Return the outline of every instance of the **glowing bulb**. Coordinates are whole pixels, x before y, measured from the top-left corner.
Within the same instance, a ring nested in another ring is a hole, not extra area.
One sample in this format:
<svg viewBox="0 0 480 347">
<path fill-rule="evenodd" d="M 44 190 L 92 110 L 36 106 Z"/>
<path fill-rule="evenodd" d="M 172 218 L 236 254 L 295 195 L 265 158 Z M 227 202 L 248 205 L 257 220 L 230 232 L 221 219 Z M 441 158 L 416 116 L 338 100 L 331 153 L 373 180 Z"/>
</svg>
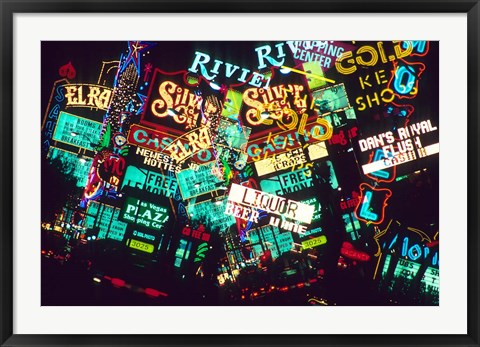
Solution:
<svg viewBox="0 0 480 347">
<path fill-rule="evenodd" d="M 220 90 L 222 88 L 216 84 L 212 82 L 210 82 L 210 85 L 212 89 L 216 90 Z"/>
<path fill-rule="evenodd" d="M 261 113 L 260 116 L 261 119 L 265 119 L 269 118 L 270 114 L 269 116 L 269 112 L 265 111 Z"/>
</svg>

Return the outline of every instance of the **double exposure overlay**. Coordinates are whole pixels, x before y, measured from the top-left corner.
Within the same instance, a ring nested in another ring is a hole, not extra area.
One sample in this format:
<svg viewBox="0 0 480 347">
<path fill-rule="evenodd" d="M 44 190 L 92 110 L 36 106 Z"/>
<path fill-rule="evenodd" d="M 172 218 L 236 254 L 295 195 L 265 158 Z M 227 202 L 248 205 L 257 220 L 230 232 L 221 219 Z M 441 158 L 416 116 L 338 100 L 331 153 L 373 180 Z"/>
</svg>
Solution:
<svg viewBox="0 0 480 347">
<path fill-rule="evenodd" d="M 41 305 L 329 305 L 439 305 L 439 100 L 438 41 L 316 41 L 43 41 L 41 47 L 42 96 L 41 125 Z"/>
</svg>

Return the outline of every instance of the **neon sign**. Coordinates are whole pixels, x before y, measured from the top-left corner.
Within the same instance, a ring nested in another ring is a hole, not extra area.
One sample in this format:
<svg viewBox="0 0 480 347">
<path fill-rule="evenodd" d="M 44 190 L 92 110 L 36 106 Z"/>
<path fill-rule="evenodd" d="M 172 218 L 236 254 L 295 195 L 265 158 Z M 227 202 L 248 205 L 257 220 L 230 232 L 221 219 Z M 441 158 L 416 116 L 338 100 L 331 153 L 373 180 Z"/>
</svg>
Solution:
<svg viewBox="0 0 480 347">
<path fill-rule="evenodd" d="M 73 176 L 77 181 L 77 187 L 85 187 L 86 185 L 90 167 L 92 163 L 92 160 L 86 157 L 83 162 L 79 160 L 76 153 L 69 152 L 55 147 L 51 146 L 49 150 L 48 157 L 50 160 L 59 159 L 62 163 L 63 169 L 67 171 L 69 175 Z"/>
<path fill-rule="evenodd" d="M 321 235 L 321 236 L 302 241 L 301 246 L 302 246 L 302 250 L 313 248 L 327 243 L 327 239 L 325 235 Z"/>
<path fill-rule="evenodd" d="M 295 201 L 270 194 L 254 189 L 246 187 L 233 183 L 228 196 L 229 201 L 235 202 L 243 206 L 251 207 L 267 211 L 267 212 L 306 223 L 310 223 L 314 212 L 315 207 Z"/>
<path fill-rule="evenodd" d="M 224 213 L 228 207 L 228 202 L 226 198 L 225 198 L 214 201 L 208 200 L 208 201 L 195 204 L 189 204 L 187 207 L 187 211 L 189 215 L 192 222 L 196 222 L 200 223 L 200 221 L 212 230 L 217 229 L 222 232 L 229 229 L 235 222 L 234 213 L 226 214 Z"/>
<path fill-rule="evenodd" d="M 384 46 L 383 48 L 384 43 L 380 41 L 377 43 L 377 47 L 366 45 L 359 47 L 355 52 L 355 57 L 352 51 L 343 52 L 341 56 L 336 59 L 335 66 L 338 72 L 345 75 L 354 73 L 359 67 L 367 66 L 373 66 L 377 65 L 379 57 L 382 63 L 385 64 L 385 63 L 403 58 L 411 54 L 413 50 L 413 46 L 412 41 L 392 41 L 394 44 L 394 55 L 388 55 L 388 61 Z"/>
<path fill-rule="evenodd" d="M 354 247 L 351 243 L 347 242 L 343 242 L 340 252 L 341 255 L 354 260 L 366 262 L 370 260 L 370 257 L 366 252 L 360 251 L 354 248 Z"/>
<path fill-rule="evenodd" d="M 176 112 L 172 115 L 174 121 L 179 124 L 186 124 L 186 129 L 190 129 L 193 128 L 200 113 L 200 108 L 202 99 L 200 96 L 196 95 L 186 88 L 182 87 L 171 81 L 164 81 L 158 86 L 158 91 L 160 98 L 153 100 L 150 107 L 151 112 L 155 117 L 162 118 L 170 116 L 169 109 L 174 109 Z"/>
<path fill-rule="evenodd" d="M 355 210 L 355 214 L 356 218 L 366 223 L 377 224 L 382 224 L 385 214 L 385 209 L 387 205 L 387 200 L 391 197 L 392 193 L 390 189 L 380 188 L 375 188 L 363 182 L 359 187 L 361 192 L 360 203 Z"/>
<path fill-rule="evenodd" d="M 399 140 L 395 138 L 394 132 L 390 131 L 369 137 L 365 139 L 360 139 L 358 143 L 361 151 L 365 151 L 377 148 L 381 148 L 384 153 L 383 158 L 366 164 L 362 166 L 364 174 L 368 174 L 397 165 L 412 161 L 417 159 L 417 152 L 419 158 L 421 158 L 439 153 L 439 144 L 435 143 L 425 146 L 422 143 L 420 136 L 439 130 L 432 124 L 431 120 L 425 120 L 395 129 Z"/>
<path fill-rule="evenodd" d="M 207 70 L 206 64 L 210 62 L 211 58 L 209 54 L 197 51 L 196 50 L 194 60 L 188 70 L 189 71 L 194 73 L 198 73 L 199 69 L 202 76 L 208 80 L 212 80 L 219 75 L 220 71 L 219 72 L 220 66 L 224 65 L 224 76 L 227 78 L 231 78 L 236 73 L 236 81 L 243 83 L 247 83 L 247 76 L 250 72 L 250 70 L 243 67 L 241 68 L 237 65 L 232 64 L 228 62 L 224 62 L 221 60 L 215 59 L 214 61 L 215 63 L 211 69 Z M 248 79 L 248 83 L 252 85 L 260 87 L 265 79 L 260 73 L 253 72 L 252 77 Z"/>
<path fill-rule="evenodd" d="M 148 253 L 153 253 L 154 249 L 154 245 L 141 241 L 136 240 L 132 239 L 132 240 L 127 241 L 127 245 L 131 248 L 142 251 Z"/>
<path fill-rule="evenodd" d="M 203 165 L 199 165 L 194 169 L 186 169 L 177 173 L 177 178 L 181 194 L 183 199 L 187 199 L 214 191 L 220 188 L 220 184 L 224 181 L 212 173 L 217 166 L 216 160 Z"/>
<path fill-rule="evenodd" d="M 168 211 L 166 208 L 157 205 L 150 202 L 146 202 L 132 197 L 127 197 L 123 209 L 122 209 L 120 218 L 126 222 L 132 223 L 156 230 L 160 230 L 169 218 Z"/>
<path fill-rule="evenodd" d="M 323 116 L 331 113 L 350 108 L 348 97 L 343 83 L 312 92 L 314 107 L 318 114 Z"/>
<path fill-rule="evenodd" d="M 112 96 L 112 89 L 101 85 L 81 84 L 68 84 L 64 86 L 65 90 L 66 106 L 77 107 L 91 107 L 97 108 L 103 110 L 108 110 L 111 100 Z"/>
<path fill-rule="evenodd" d="M 178 188 L 178 183 L 175 177 L 163 175 L 157 172 L 135 167 L 136 166 L 128 166 L 123 179 L 122 187 L 127 186 L 143 189 L 149 192 L 171 198 L 176 195 Z"/>
<path fill-rule="evenodd" d="M 87 208 L 84 225 L 85 227 L 90 229 L 97 228 L 99 229 L 98 235 L 96 235 L 98 239 L 103 239 L 107 238 L 122 241 L 128 224 L 118 220 L 120 213 L 120 209 L 115 207 L 93 201 L 89 201 Z"/>
<path fill-rule="evenodd" d="M 255 166 L 258 176 L 261 176 L 278 171 L 284 170 L 299 165 L 307 163 L 307 160 L 304 152 L 299 148 L 284 153 L 283 154 L 275 155 L 269 158 L 255 162 Z"/>
<path fill-rule="evenodd" d="M 90 150 L 94 150 L 93 145 L 100 143 L 100 133 L 102 129 L 102 123 L 94 121 L 61 111 L 59 115 L 56 127 L 52 138 L 53 140 L 69 144 L 78 147 Z"/>
<path fill-rule="evenodd" d="M 278 228 L 270 226 L 265 226 L 254 229 L 248 231 L 247 237 L 251 244 L 256 256 L 260 256 L 270 251 L 271 253 L 272 259 L 276 259 L 282 254 L 288 252 L 294 248 L 293 238 L 291 232 L 284 232 L 280 233 Z"/>
</svg>

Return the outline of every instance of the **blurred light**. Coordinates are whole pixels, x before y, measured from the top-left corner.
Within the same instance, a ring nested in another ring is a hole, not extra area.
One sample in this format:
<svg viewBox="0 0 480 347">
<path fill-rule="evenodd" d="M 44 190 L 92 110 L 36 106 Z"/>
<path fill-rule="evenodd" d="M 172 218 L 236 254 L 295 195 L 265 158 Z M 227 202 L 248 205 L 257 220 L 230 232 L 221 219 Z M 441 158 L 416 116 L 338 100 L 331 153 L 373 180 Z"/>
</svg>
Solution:
<svg viewBox="0 0 480 347">
<path fill-rule="evenodd" d="M 73 132 L 71 132 L 71 136 L 73 137 L 77 136 L 77 133 Z"/>
<path fill-rule="evenodd" d="M 180 115 L 178 114 L 180 113 L 175 110 L 171 108 L 169 108 L 167 112 L 169 116 L 175 116 Z"/>
<path fill-rule="evenodd" d="M 91 240 L 91 237 L 89 236 L 88 235 L 87 240 Z"/>
<path fill-rule="evenodd" d="M 96 236 L 93 236 L 91 237 L 93 241 L 94 240 L 96 239 Z"/>
<path fill-rule="evenodd" d="M 165 297 L 169 295 L 167 294 L 152 288 L 145 288 L 144 293 L 147 295 L 154 297 L 165 296 Z"/>
<path fill-rule="evenodd" d="M 112 285 L 116 287 L 121 287 L 125 286 L 125 282 L 126 283 L 124 280 L 116 278 L 112 278 L 111 281 Z"/>
<path fill-rule="evenodd" d="M 99 283 L 101 282 L 101 279 L 97 278 L 98 277 L 93 277 L 93 281 Z"/>
<path fill-rule="evenodd" d="M 269 118 L 270 115 L 269 112 L 265 111 L 260 113 L 260 117 L 261 119 L 265 119 Z"/>
<path fill-rule="evenodd" d="M 291 72 L 291 69 L 287 68 L 281 68 L 280 71 L 282 74 L 287 74 Z"/>
<path fill-rule="evenodd" d="M 216 90 L 220 90 L 222 88 L 216 84 L 212 82 L 210 82 L 210 85 L 212 89 Z"/>
</svg>

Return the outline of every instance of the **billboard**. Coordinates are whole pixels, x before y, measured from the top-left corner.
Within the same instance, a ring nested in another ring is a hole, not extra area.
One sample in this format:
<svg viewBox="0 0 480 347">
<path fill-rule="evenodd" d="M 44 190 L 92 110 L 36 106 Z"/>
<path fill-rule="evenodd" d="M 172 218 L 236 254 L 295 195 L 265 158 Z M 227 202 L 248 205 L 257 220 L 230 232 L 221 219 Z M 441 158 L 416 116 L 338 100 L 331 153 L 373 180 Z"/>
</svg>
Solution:
<svg viewBox="0 0 480 347">
<path fill-rule="evenodd" d="M 84 226 L 89 229 L 98 228 L 98 232 L 97 239 L 111 239 L 119 241 L 123 241 L 127 225 L 127 224 L 119 220 L 120 209 L 118 208 L 94 201 L 89 201 L 86 212 L 85 221 Z"/>
<path fill-rule="evenodd" d="M 143 201 L 139 199 L 131 197 L 127 197 L 119 217 L 123 221 L 144 227 L 150 229 L 158 231 L 162 229 L 169 218 L 168 209 L 162 206 L 157 205 L 151 202 Z"/>
<path fill-rule="evenodd" d="M 93 150 L 96 144 L 100 143 L 100 133 L 102 129 L 102 123 L 94 121 L 68 113 L 61 111 L 59 115 L 54 133 L 52 138 L 53 140 L 68 144 L 88 150 Z"/>
</svg>

